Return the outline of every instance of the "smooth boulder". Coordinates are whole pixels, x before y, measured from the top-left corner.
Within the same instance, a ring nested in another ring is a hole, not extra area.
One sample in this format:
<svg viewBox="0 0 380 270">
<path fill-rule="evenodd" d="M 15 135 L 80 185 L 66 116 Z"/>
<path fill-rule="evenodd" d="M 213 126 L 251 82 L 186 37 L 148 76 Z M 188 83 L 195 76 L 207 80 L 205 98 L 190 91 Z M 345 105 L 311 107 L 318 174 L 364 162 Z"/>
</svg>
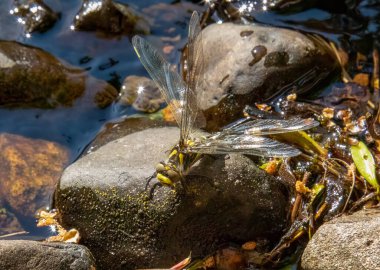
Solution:
<svg viewBox="0 0 380 270">
<path fill-rule="evenodd" d="M 118 94 L 117 90 L 109 84 L 88 75 L 86 71 L 81 69 L 70 66 L 62 62 L 49 53 L 35 47 L 23 45 L 17 42 L 11 41 L 0 41 L 0 106 L 32 108 L 54 108 L 58 106 L 73 106 L 75 102 L 79 99 L 81 100 L 81 106 L 97 106 L 102 108 L 107 106 L 115 100 Z"/>
<path fill-rule="evenodd" d="M 361 210 L 351 215 L 345 215 L 337 218 L 321 226 L 308 244 L 302 256 L 301 263 L 302 270 L 337 270 L 356 269 L 367 270 L 380 269 L 380 259 L 379 255 L 380 243 L 380 209 L 370 209 L 368 210 Z"/>
<path fill-rule="evenodd" d="M 20 240 L 0 240 L 0 269 L 15 270 L 44 270 L 49 269 L 56 270 L 60 269 L 81 270 L 95 270 L 95 261 L 89 250 L 85 247 L 77 244 L 54 243 Z"/>
<path fill-rule="evenodd" d="M 203 81 L 198 93 L 202 97 L 198 100 L 206 118 L 208 130 L 215 130 L 239 118 L 245 106 L 267 101 L 281 93 L 284 87 L 293 91 L 304 91 L 326 76 L 337 67 L 337 62 L 333 57 L 325 42 L 312 36 L 306 36 L 297 31 L 254 24 L 241 25 L 228 23 L 211 24 L 202 31 L 202 36 L 204 71 L 197 79 Z M 303 74 L 308 78 L 296 82 Z M 295 82 L 295 88 L 289 87 Z"/>
<path fill-rule="evenodd" d="M 75 17 L 74 26 L 76 30 L 89 31 L 98 31 L 108 35 L 117 35 L 124 34 L 128 35 L 135 34 L 149 34 L 150 30 L 149 22 L 144 17 L 131 7 L 125 4 L 109 0 L 84 0 L 80 10 Z"/>
<path fill-rule="evenodd" d="M 206 156 L 193 167 L 185 181 L 186 191 L 176 191 L 166 187 L 151 188 L 158 181 L 153 179 L 147 187 L 147 180 L 154 172 L 155 165 L 167 157 L 167 151 L 176 144 L 179 134 L 178 128 L 152 128 L 130 134 L 107 144 L 79 159 L 65 170 L 56 191 L 55 206 L 61 213 L 63 225 L 67 228 L 75 228 L 79 230 L 83 244 L 89 248 L 96 258 L 99 269 L 127 269 L 161 267 L 168 267 L 188 256 L 191 251 L 194 256 L 205 256 L 210 254 L 223 244 L 233 242 L 240 244 L 258 237 L 276 242 L 285 226 L 287 209 L 286 192 L 277 180 L 256 167 L 250 158 L 242 155 Z"/>
</svg>

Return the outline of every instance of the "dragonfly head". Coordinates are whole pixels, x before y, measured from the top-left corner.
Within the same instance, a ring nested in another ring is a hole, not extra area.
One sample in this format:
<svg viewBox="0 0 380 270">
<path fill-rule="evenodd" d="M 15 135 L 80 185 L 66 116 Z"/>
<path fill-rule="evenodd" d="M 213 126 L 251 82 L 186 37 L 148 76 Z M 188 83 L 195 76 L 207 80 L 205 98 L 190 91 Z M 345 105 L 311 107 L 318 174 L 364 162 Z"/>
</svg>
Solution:
<svg viewBox="0 0 380 270">
<path fill-rule="evenodd" d="M 161 162 L 156 165 L 157 178 L 162 184 L 173 187 L 175 183 L 177 183 L 180 179 L 180 175 L 174 165 L 168 162 L 168 163 Z"/>
</svg>

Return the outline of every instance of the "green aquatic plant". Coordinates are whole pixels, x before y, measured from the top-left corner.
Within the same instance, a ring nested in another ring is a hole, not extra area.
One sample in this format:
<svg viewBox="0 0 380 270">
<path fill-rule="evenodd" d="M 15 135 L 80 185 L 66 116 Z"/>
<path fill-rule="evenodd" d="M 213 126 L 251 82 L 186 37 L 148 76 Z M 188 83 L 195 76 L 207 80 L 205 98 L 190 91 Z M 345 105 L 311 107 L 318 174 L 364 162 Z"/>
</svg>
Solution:
<svg viewBox="0 0 380 270">
<path fill-rule="evenodd" d="M 352 145 L 350 151 L 351 149 L 351 154 L 356 167 L 358 171 L 370 185 L 376 188 L 377 192 L 379 192 L 380 188 L 379 184 L 376 177 L 375 164 L 375 162 L 372 154 L 366 145 L 366 144 L 360 141 L 357 145 Z"/>
</svg>

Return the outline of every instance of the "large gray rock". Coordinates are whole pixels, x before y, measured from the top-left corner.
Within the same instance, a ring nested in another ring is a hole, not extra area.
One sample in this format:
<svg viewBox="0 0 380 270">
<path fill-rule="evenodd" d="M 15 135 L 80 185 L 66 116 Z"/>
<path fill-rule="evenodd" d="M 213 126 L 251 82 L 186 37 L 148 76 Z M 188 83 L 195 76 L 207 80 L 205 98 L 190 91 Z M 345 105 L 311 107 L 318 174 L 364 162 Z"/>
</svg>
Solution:
<svg viewBox="0 0 380 270">
<path fill-rule="evenodd" d="M 370 210 L 362 210 L 351 215 L 347 215 L 339 217 L 321 226 L 308 244 L 302 257 L 301 266 L 303 270 L 341 270 L 354 269 L 369 270 L 380 269 L 380 259 L 379 255 L 380 245 L 380 209 L 372 209 Z"/>
<path fill-rule="evenodd" d="M 256 167 L 251 159 L 241 155 L 219 156 L 205 156 L 198 164 L 194 166 L 186 180 L 186 192 L 177 192 L 167 187 L 157 188 L 151 201 L 148 196 L 154 181 L 145 189 L 148 177 L 152 175 L 156 163 L 166 158 L 168 150 L 177 142 L 179 134 L 178 128 L 153 128 L 131 134 L 107 144 L 81 158 L 65 170 L 56 193 L 55 203 L 62 216 L 62 224 L 68 228 L 75 228 L 80 231 L 83 244 L 90 248 L 96 258 L 99 269 L 129 269 L 153 267 L 167 267 L 184 258 L 191 252 L 195 256 L 206 256 L 218 248 L 220 244 L 232 241 L 238 243 L 261 237 L 276 241 L 284 226 L 287 210 L 286 197 L 281 184 Z"/>
<path fill-rule="evenodd" d="M 55 270 L 61 269 L 80 270 L 95 270 L 95 262 L 89 250 L 85 247 L 77 244 L 55 243 L 50 243 L 33 241 L 19 240 L 0 240 L 0 269 L 13 270 L 44 270 L 48 269 Z"/>
<path fill-rule="evenodd" d="M 240 116 L 245 105 L 252 105 L 256 102 L 262 102 L 277 94 L 283 87 L 293 82 L 308 71 L 315 70 L 314 77 L 309 78 L 308 85 L 312 85 L 320 76 L 329 74 L 336 66 L 336 62 L 331 56 L 323 42 L 314 42 L 306 36 L 296 31 L 254 24 L 240 25 L 229 23 L 213 24 L 205 28 L 202 32 L 202 38 L 205 70 L 204 75 L 204 84 L 202 88 L 206 90 L 201 101 L 201 107 L 206 117 L 208 129 L 215 129 L 230 122 Z"/>
</svg>

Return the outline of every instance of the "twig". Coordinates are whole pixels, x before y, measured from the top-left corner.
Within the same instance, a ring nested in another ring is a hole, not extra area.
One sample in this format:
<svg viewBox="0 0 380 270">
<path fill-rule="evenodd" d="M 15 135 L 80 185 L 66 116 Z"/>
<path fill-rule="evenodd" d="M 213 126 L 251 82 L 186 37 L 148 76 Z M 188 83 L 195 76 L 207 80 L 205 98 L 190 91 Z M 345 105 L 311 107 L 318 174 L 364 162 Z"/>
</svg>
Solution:
<svg viewBox="0 0 380 270">
<path fill-rule="evenodd" d="M 292 224 L 296 219 L 298 214 L 298 212 L 302 199 L 302 195 L 301 193 L 297 193 L 296 200 L 295 198 L 295 203 L 294 203 L 291 215 L 291 220 Z M 306 185 L 308 180 L 311 174 L 310 172 L 304 172 L 306 173 L 303 176 L 302 183 L 305 187 Z"/>
<path fill-rule="evenodd" d="M 375 48 L 373 51 L 372 56 L 373 54 L 373 72 L 372 85 L 375 91 L 378 91 L 380 87 L 379 84 L 379 74 L 380 70 L 379 63 L 379 53 L 377 49 Z"/>
<path fill-rule="evenodd" d="M 0 238 L 5 238 L 18 235 L 24 234 L 28 234 L 30 232 L 24 231 L 18 231 L 20 232 L 8 233 L 10 234 L 1 235 Z"/>
</svg>

